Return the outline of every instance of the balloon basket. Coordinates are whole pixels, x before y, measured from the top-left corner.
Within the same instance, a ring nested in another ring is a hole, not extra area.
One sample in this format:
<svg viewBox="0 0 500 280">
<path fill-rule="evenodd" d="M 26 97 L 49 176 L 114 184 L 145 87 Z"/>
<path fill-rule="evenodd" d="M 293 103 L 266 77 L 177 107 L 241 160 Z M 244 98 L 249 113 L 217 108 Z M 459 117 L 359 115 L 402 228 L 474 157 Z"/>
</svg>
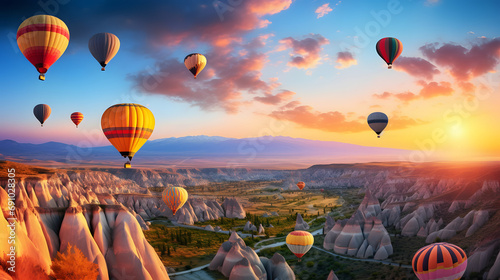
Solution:
<svg viewBox="0 0 500 280">
<path fill-rule="evenodd" d="M 39 80 L 44 81 L 45 81 L 45 75 L 44 74 L 40 74 L 39 76 Z"/>
<path fill-rule="evenodd" d="M 105 71 L 105 67 L 103 67 L 102 66 L 101 71 Z"/>
</svg>

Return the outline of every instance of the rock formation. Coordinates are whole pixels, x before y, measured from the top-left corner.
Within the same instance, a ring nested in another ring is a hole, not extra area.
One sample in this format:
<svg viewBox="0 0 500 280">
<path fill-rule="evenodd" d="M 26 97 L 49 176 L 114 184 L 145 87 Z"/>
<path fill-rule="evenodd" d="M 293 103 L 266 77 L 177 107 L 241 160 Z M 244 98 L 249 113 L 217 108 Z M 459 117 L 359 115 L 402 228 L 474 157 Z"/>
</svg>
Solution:
<svg viewBox="0 0 500 280">
<path fill-rule="evenodd" d="M 303 220 L 303 219 L 300 213 L 297 213 L 296 223 L 295 226 L 295 230 L 305 230 L 309 229 L 309 224 Z"/>
<path fill-rule="evenodd" d="M 224 242 L 219 249 L 216 255 L 212 260 L 209 266 L 209 269 L 214 270 L 219 270 L 223 275 L 232 279 L 240 279 L 235 277 L 239 276 L 246 277 L 241 279 L 252 279 L 267 280 L 267 272 L 258 256 L 251 248 L 246 246 L 243 240 L 239 237 L 237 233 L 233 231 L 228 241 Z M 245 262 L 241 260 L 247 260 L 248 264 Z"/>
<path fill-rule="evenodd" d="M 333 270 L 332 269 L 327 279 L 328 280 L 339 280 L 335 274 Z"/>
<path fill-rule="evenodd" d="M 290 267 L 283 256 L 276 252 L 271 259 L 264 257 L 259 257 L 264 266 L 267 272 L 267 280 L 279 280 L 283 279 L 290 280 L 294 280 L 296 279 L 292 269 Z"/>
</svg>

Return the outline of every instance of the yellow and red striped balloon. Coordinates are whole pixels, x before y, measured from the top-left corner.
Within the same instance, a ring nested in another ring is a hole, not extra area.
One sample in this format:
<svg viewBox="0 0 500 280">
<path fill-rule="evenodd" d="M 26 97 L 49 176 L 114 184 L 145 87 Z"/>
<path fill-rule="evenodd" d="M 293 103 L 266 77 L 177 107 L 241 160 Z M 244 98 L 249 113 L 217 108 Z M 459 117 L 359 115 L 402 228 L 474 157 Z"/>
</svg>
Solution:
<svg viewBox="0 0 500 280">
<path fill-rule="evenodd" d="M 61 57 L 68 45 L 70 36 L 69 31 L 65 23 L 58 18 L 48 15 L 37 15 L 26 19 L 19 27 L 17 33 L 17 42 L 20 49 L 23 54 L 35 67 L 40 74 L 39 77 L 40 80 L 45 80 L 45 74 L 51 65 Z"/>
<path fill-rule="evenodd" d="M 459 247 L 453 244 L 443 242 L 439 243 L 434 243 L 419 249 L 413 258 L 412 263 L 413 269 L 417 277 L 421 280 L 431 280 L 436 279 L 451 280 L 460 279 L 464 273 L 467 267 L 467 257 L 464 251 Z"/>
<path fill-rule="evenodd" d="M 82 113 L 80 112 L 76 112 L 72 113 L 70 117 L 71 117 L 71 119 L 78 129 L 78 125 L 80 124 L 84 117 Z"/>
<path fill-rule="evenodd" d="M 101 126 L 105 135 L 111 143 L 120 153 L 124 157 L 128 157 L 130 161 L 135 154 L 144 144 L 151 135 L 154 129 L 155 121 L 153 114 L 149 109 L 141 105 L 132 103 L 123 103 L 110 106 L 103 114 L 101 120 Z"/>
<path fill-rule="evenodd" d="M 180 187 L 169 187 L 164 190 L 162 194 L 162 198 L 167 207 L 172 210 L 173 214 L 174 216 L 178 210 L 185 204 L 188 198 L 188 194 L 186 190 L 184 188 Z"/>
<path fill-rule="evenodd" d="M 310 232 L 298 230 L 296 231 L 290 232 L 286 238 L 286 243 L 291 252 L 295 254 L 299 259 L 309 251 L 312 246 L 314 242 L 314 238 Z"/>
</svg>

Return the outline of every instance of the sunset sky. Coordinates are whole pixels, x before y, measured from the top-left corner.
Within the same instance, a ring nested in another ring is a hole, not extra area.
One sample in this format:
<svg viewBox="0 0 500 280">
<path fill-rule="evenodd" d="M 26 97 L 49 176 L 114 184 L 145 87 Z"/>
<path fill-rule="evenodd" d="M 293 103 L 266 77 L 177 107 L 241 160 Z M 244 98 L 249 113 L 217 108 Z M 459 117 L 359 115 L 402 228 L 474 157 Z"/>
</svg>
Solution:
<svg viewBox="0 0 500 280">
<path fill-rule="evenodd" d="M 274 135 L 423 151 L 428 156 L 448 160 L 500 160 L 500 90 L 500 33 L 498 16 L 500 1 L 420 1 L 416 0 L 362 1 L 293 1 L 289 0 L 153 1 L 85 1 L 49 0 L 2 3 L 0 32 L 4 35 L 0 45 L 4 65 L 1 76 L 0 138 L 32 143 L 54 141 L 78 145 L 100 146 L 109 144 L 100 128 L 101 115 L 112 104 L 127 102 L 139 103 L 149 108 L 155 116 L 156 126 L 151 139 L 197 135 L 221 136 L 238 138 Z M 49 69 L 44 82 L 38 80 L 38 73 L 20 52 L 15 39 L 18 26 L 27 18 L 35 14 L 51 14 L 63 20 L 68 26 L 71 38 L 66 53 Z M 88 39 L 98 32 L 109 32 L 119 36 L 121 49 L 103 72 L 88 50 Z M 375 50 L 375 43 L 382 37 L 396 37 L 403 43 L 403 52 L 390 71 Z M 208 64 L 195 81 L 183 63 L 184 56 L 194 52 L 205 54 Z M 379 140 L 368 126 L 365 118 L 373 111 L 386 112 L 390 123 Z M 40 103 L 50 104 L 53 112 L 42 129 L 33 115 L 33 107 Z M 86 116 L 77 130 L 70 119 L 70 113 L 80 111 Z"/>
</svg>

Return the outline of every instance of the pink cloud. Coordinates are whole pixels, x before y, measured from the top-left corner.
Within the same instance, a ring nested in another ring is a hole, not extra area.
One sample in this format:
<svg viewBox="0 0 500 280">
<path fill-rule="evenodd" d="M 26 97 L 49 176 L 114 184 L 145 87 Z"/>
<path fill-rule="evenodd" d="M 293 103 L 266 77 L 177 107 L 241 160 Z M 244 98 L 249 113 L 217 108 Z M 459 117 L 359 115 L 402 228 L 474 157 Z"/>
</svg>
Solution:
<svg viewBox="0 0 500 280">
<path fill-rule="evenodd" d="M 337 54 L 337 58 L 336 62 L 340 64 L 334 67 L 338 68 L 336 69 L 341 69 L 351 67 L 349 66 L 357 65 L 357 61 L 354 57 L 353 54 L 347 51 L 342 51 L 344 52 L 338 52 Z"/>
<path fill-rule="evenodd" d="M 429 44 L 425 45 L 420 48 L 425 57 L 436 63 L 438 65 L 447 68 L 452 76 L 459 81 L 468 81 L 473 78 L 480 76 L 489 72 L 494 71 L 495 67 L 500 63 L 500 38 L 497 38 L 489 40 L 482 40 L 479 44 L 475 45 L 468 49 L 460 45 L 448 43 L 441 46 L 437 43 Z"/>
<path fill-rule="evenodd" d="M 415 57 L 399 57 L 397 61 L 394 65 L 394 69 L 396 70 L 405 72 L 412 76 L 432 80 L 434 75 L 441 72 L 431 63 L 424 59 Z"/>
<path fill-rule="evenodd" d="M 283 90 L 275 95 L 267 93 L 265 96 L 260 96 L 254 97 L 254 100 L 270 105 L 277 105 L 283 102 L 291 99 L 295 94 L 295 92 L 290 91 L 286 90 Z"/>
<path fill-rule="evenodd" d="M 329 3 L 327 3 L 322 5 L 315 10 L 315 12 L 317 15 L 318 13 L 317 18 L 320 18 L 324 16 L 330 12 L 334 10 L 333 9 L 329 7 Z"/>
<path fill-rule="evenodd" d="M 209 111 L 222 109 L 228 113 L 237 113 L 244 102 L 244 95 L 261 93 L 269 96 L 272 90 L 280 85 L 275 79 L 268 82 L 261 79 L 261 71 L 267 60 L 267 56 L 257 51 L 259 44 L 255 43 L 247 47 L 245 56 L 241 56 L 237 53 L 232 55 L 228 48 L 216 48 L 205 55 L 209 58 L 207 66 L 195 81 L 182 62 L 172 59 L 157 62 L 155 71 L 143 71 L 131 76 L 132 80 L 139 90 L 146 93 L 162 95 L 176 101 L 187 103 Z M 278 98 L 286 99 L 286 93 L 277 94 Z"/>
<path fill-rule="evenodd" d="M 288 63 L 289 66 L 295 67 L 301 69 L 308 69 L 316 67 L 320 63 L 321 59 L 320 54 L 321 50 L 321 46 L 329 43 L 329 41 L 325 38 L 319 34 L 309 34 L 305 39 L 299 40 L 289 37 L 279 40 L 282 45 L 278 50 L 282 50 L 291 48 L 292 50 L 291 59 Z"/>
</svg>

